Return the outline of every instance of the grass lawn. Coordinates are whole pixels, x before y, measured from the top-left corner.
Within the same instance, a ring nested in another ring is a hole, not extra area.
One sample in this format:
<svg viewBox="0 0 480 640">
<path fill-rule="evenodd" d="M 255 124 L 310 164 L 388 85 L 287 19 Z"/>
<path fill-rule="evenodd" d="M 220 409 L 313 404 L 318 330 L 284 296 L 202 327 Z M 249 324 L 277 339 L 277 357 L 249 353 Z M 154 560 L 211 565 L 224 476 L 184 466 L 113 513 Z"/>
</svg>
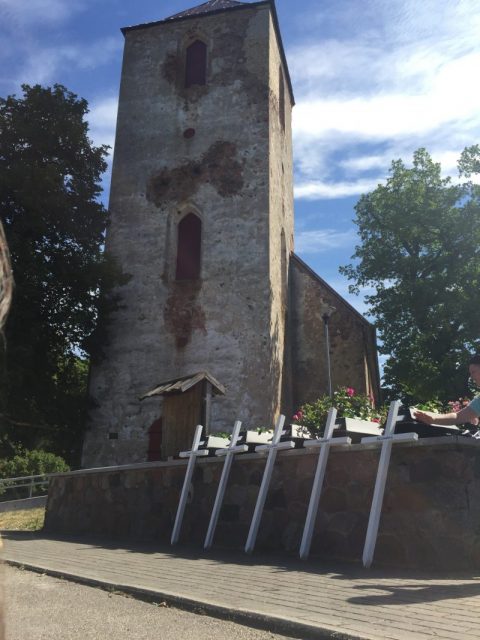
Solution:
<svg viewBox="0 0 480 640">
<path fill-rule="evenodd" d="M 15 530 L 36 531 L 42 529 L 44 523 L 45 511 L 45 507 L 32 509 L 13 511 L 0 513 L 0 530 Z"/>
</svg>

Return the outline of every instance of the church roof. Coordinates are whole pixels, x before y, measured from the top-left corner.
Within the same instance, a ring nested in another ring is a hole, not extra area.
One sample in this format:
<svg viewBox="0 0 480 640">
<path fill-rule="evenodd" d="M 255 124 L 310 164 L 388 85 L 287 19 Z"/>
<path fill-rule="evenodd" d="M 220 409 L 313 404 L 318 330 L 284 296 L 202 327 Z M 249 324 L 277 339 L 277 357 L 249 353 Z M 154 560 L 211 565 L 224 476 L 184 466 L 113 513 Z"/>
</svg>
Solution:
<svg viewBox="0 0 480 640">
<path fill-rule="evenodd" d="M 154 22 L 140 24 L 121 28 L 122 33 L 125 35 L 128 31 L 140 29 L 176 21 L 180 21 L 198 16 L 203 16 L 231 10 L 241 9 L 264 4 L 273 3 L 275 0 L 262 0 L 253 3 L 249 2 L 242 2 L 235 0 L 209 0 L 209 1 L 196 6 L 165 18 Z"/>
<path fill-rule="evenodd" d="M 141 400 L 150 397 L 158 395 L 164 395 L 172 393 L 183 393 L 200 382 L 206 380 L 212 384 L 212 390 L 213 394 L 219 394 L 224 395 L 226 391 L 225 387 L 219 382 L 207 371 L 202 371 L 197 373 L 169 380 L 161 383 L 151 390 L 140 397 Z"/>
<path fill-rule="evenodd" d="M 225 10 L 246 3 L 233 0 L 209 0 L 209 1 L 181 12 L 173 15 L 165 19 L 166 20 L 176 19 L 195 15 L 209 13 L 214 11 Z"/>
</svg>

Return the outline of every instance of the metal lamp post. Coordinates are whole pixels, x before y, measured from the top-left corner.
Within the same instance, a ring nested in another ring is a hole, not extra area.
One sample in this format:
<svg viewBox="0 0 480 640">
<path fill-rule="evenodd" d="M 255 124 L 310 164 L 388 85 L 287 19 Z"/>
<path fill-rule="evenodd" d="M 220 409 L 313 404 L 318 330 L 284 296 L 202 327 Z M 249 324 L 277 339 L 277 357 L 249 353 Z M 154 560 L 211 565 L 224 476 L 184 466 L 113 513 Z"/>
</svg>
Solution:
<svg viewBox="0 0 480 640">
<path fill-rule="evenodd" d="M 322 315 L 322 319 L 324 323 L 324 335 L 325 339 L 326 359 L 327 369 L 328 391 L 330 397 L 333 397 L 332 379 L 331 370 L 330 348 L 329 327 L 329 321 L 331 316 L 336 310 L 336 308 L 323 302 L 321 307 Z"/>
</svg>

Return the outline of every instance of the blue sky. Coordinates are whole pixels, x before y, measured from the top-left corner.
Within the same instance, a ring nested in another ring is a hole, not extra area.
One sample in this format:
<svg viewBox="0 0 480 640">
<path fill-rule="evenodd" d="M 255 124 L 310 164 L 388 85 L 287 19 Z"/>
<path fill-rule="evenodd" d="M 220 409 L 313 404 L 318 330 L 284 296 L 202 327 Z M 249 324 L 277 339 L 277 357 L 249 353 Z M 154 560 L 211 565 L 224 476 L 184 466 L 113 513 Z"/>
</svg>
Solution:
<svg viewBox="0 0 480 640">
<path fill-rule="evenodd" d="M 441 164 L 445 174 L 455 175 L 456 159 L 464 146 L 480 142 L 480 91 L 477 78 L 480 67 L 480 3 L 472 0 L 277 0 L 277 10 L 297 104 L 294 110 L 294 140 L 296 227 L 296 252 L 360 311 L 366 311 L 362 299 L 348 296 L 348 283 L 338 272 L 339 265 L 347 263 L 356 243 L 353 207 L 361 193 L 368 192 L 385 179 L 391 160 L 401 157 L 407 162 L 416 148 L 424 145 Z M 123 41 L 120 27 L 158 20 L 200 3 L 193 0 L 135 0 L 0 0 L 0 96 L 19 92 L 21 82 L 49 85 L 58 82 L 89 101 L 92 140 L 113 145 Z M 108 191 L 109 175 L 104 182 Z"/>
</svg>

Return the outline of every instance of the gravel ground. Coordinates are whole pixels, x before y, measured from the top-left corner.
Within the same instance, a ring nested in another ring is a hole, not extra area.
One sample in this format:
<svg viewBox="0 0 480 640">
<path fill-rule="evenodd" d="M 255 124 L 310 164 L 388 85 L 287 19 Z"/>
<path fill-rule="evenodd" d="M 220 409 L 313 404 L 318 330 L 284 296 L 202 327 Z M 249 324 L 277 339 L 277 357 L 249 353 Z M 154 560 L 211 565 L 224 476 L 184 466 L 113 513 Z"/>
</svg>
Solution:
<svg viewBox="0 0 480 640">
<path fill-rule="evenodd" d="M 4 586 L 6 633 L 6 640 L 178 640 L 256 640 L 289 639 L 284 636 L 254 629 L 230 622 L 167 607 L 160 603 L 150 604 L 125 596 L 5 565 L 2 569 Z"/>
</svg>

